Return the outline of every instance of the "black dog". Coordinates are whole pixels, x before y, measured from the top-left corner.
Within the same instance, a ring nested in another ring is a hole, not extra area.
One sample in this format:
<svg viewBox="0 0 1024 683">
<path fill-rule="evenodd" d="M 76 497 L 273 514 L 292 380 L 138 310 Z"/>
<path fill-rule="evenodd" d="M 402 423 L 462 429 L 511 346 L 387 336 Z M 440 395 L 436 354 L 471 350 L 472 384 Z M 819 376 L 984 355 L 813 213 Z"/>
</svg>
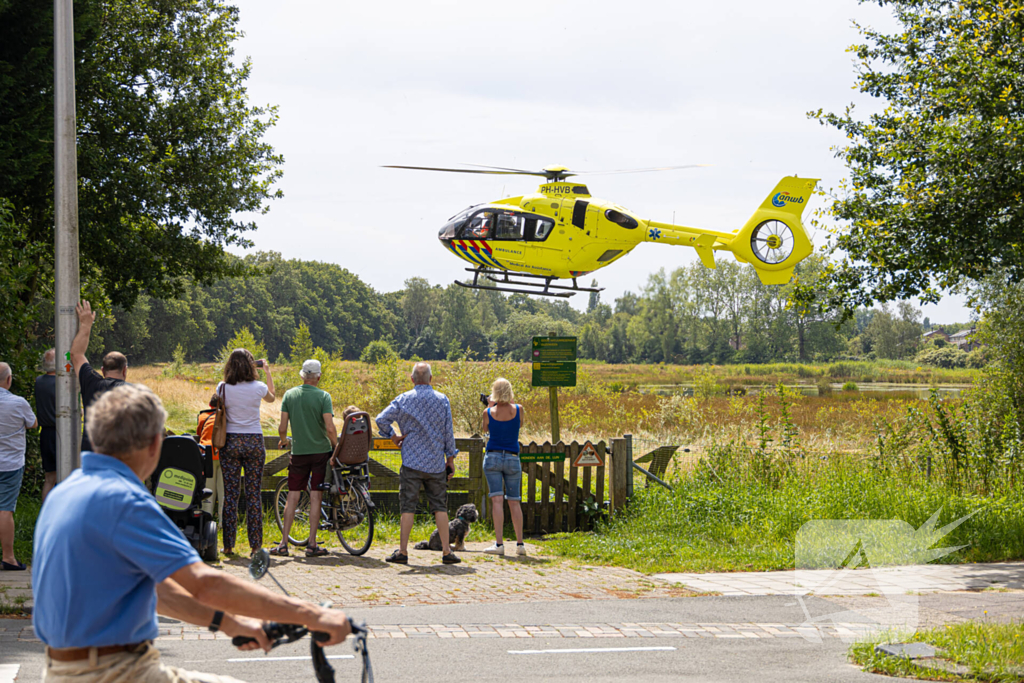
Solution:
<svg viewBox="0 0 1024 683">
<path fill-rule="evenodd" d="M 466 504 L 459 507 L 456 514 L 456 519 L 449 522 L 449 529 L 450 545 L 453 550 L 461 551 L 465 550 L 465 539 L 470 529 L 470 524 L 478 519 L 478 512 L 475 504 Z M 421 542 L 415 545 L 414 549 L 441 551 L 442 547 L 439 532 L 435 529 L 428 541 Z"/>
</svg>

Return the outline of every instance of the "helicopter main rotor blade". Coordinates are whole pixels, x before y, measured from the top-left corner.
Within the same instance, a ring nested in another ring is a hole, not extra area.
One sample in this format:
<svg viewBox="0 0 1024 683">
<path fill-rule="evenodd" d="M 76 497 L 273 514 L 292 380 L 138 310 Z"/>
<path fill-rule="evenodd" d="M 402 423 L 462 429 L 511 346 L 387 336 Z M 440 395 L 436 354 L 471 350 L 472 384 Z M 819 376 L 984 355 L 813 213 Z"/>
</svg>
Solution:
<svg viewBox="0 0 1024 683">
<path fill-rule="evenodd" d="M 671 166 L 637 169 L 626 169 L 602 171 L 591 172 L 587 171 L 578 171 L 578 175 L 601 175 L 616 174 L 635 173 L 652 172 L 667 171 L 694 168 L 710 166 L 707 164 L 690 164 L 692 165 Z"/>
<path fill-rule="evenodd" d="M 415 170 L 419 170 L 481 174 L 510 175 L 530 175 L 546 177 L 546 173 L 539 172 L 521 171 L 482 170 L 428 167 L 389 165 L 384 165 L 383 168 L 391 168 Z"/>
<path fill-rule="evenodd" d="M 542 175 L 544 172 L 533 171 L 518 169 L 476 164 L 467 164 L 469 163 L 463 165 L 472 166 L 478 168 L 490 169 L 514 172 L 523 174 L 534 175 Z"/>
</svg>

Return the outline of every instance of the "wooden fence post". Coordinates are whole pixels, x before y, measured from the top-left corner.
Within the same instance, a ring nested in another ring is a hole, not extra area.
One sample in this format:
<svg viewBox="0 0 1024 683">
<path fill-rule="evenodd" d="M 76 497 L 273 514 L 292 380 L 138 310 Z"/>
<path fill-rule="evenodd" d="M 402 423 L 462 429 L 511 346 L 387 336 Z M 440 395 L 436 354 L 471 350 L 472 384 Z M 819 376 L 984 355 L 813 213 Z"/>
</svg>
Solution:
<svg viewBox="0 0 1024 683">
<path fill-rule="evenodd" d="M 612 446 L 610 474 L 610 499 L 612 512 L 618 512 L 624 508 L 627 500 L 628 480 L 628 471 L 631 466 L 628 459 L 628 444 L 624 438 L 612 439 Z"/>
<path fill-rule="evenodd" d="M 484 443 L 481 437 L 473 437 L 469 449 L 469 500 L 480 509 L 485 517 L 489 514 L 486 496 L 487 492 L 483 471 Z"/>
</svg>

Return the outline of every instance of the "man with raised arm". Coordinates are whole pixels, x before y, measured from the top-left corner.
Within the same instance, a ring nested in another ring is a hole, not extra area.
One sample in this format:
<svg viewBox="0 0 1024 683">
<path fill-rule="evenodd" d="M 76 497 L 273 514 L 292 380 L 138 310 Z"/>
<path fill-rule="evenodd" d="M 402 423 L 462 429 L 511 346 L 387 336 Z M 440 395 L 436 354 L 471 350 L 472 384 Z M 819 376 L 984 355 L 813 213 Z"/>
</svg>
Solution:
<svg viewBox="0 0 1024 683">
<path fill-rule="evenodd" d="M 454 439 L 452 414 L 449 399 L 443 394 L 433 389 L 431 368 L 428 363 L 420 362 L 414 365 L 410 378 L 414 388 L 398 396 L 375 419 L 381 435 L 389 438 L 401 448 L 402 458 L 399 481 L 400 495 L 400 548 L 392 553 L 385 561 L 401 564 L 408 564 L 407 546 L 414 520 L 420 489 L 425 489 L 430 510 L 434 515 L 443 550 L 443 564 L 455 564 L 462 561 L 451 551 L 449 543 L 449 524 L 446 499 L 448 481 L 454 474 L 454 459 L 457 453 Z M 400 426 L 401 436 L 395 435 L 392 425 L 395 421 Z"/>
<path fill-rule="evenodd" d="M 33 585 L 47 588 L 36 595 L 32 621 L 37 635 L 48 647 L 43 680 L 53 683 L 226 683 L 237 679 L 188 671 L 162 664 L 153 640 L 158 636 L 157 613 L 215 630 L 256 639 L 241 649 L 270 648 L 259 619 L 298 624 L 331 636 L 325 646 L 342 642 L 351 630 L 344 613 L 279 595 L 205 565 L 143 484 L 159 463 L 165 412 L 159 398 L 144 386 L 123 385 L 104 393 L 89 410 L 88 426 L 96 452 L 82 453 L 82 467 L 60 484 L 59 495 L 50 496 L 43 505 L 36 528 L 32 572 Z"/>
<path fill-rule="evenodd" d="M 107 353 L 103 358 L 101 367 L 102 377 L 95 372 L 85 355 L 90 341 L 91 330 L 97 314 L 91 310 L 90 302 L 83 301 L 75 307 L 79 322 L 79 327 L 70 347 L 70 358 L 79 381 L 83 407 L 83 430 L 81 452 L 93 450 L 87 426 L 89 408 L 103 393 L 115 387 L 125 384 L 128 370 L 127 358 L 122 353 L 115 351 Z"/>
</svg>

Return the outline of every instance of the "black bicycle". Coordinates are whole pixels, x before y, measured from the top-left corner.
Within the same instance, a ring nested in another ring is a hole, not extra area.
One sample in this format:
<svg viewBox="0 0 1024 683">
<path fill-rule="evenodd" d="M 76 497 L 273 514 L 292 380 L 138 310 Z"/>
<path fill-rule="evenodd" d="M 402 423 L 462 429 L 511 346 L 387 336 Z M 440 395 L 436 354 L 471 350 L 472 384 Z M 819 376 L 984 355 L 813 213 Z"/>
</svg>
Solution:
<svg viewBox="0 0 1024 683">
<path fill-rule="evenodd" d="M 329 633 L 311 632 L 306 626 L 268 622 L 262 626 L 271 644 L 271 649 L 281 645 L 299 641 L 308 634 L 311 636 L 310 651 L 316 678 L 319 683 L 335 683 L 334 669 L 330 664 L 324 649 L 320 644 L 330 639 Z M 349 618 L 354 650 L 361 655 L 362 663 L 361 683 L 373 683 L 373 673 L 367 647 L 368 630 L 365 623 L 357 623 Z M 260 549 L 254 556 L 249 567 L 249 572 L 253 579 L 257 581 L 269 573 L 270 557 L 266 549 Z M 245 636 L 234 636 L 231 643 L 237 647 L 256 640 Z M 272 579 L 285 594 L 290 595 L 273 575 L 269 574 Z M 326 603 L 322 606 L 329 607 L 330 603 Z"/>
<path fill-rule="evenodd" d="M 323 495 L 318 526 L 318 531 L 335 531 L 345 550 L 357 556 L 364 554 L 371 547 L 374 531 L 374 506 L 369 491 L 370 476 L 368 462 L 360 465 L 333 467 L 331 471 L 331 481 L 322 485 Z M 295 546 L 306 546 L 309 540 L 310 508 L 309 487 L 301 493 L 288 541 Z M 281 481 L 276 490 L 274 499 L 277 524 L 283 535 L 285 510 L 288 496 L 288 483 L 286 478 Z"/>
</svg>

